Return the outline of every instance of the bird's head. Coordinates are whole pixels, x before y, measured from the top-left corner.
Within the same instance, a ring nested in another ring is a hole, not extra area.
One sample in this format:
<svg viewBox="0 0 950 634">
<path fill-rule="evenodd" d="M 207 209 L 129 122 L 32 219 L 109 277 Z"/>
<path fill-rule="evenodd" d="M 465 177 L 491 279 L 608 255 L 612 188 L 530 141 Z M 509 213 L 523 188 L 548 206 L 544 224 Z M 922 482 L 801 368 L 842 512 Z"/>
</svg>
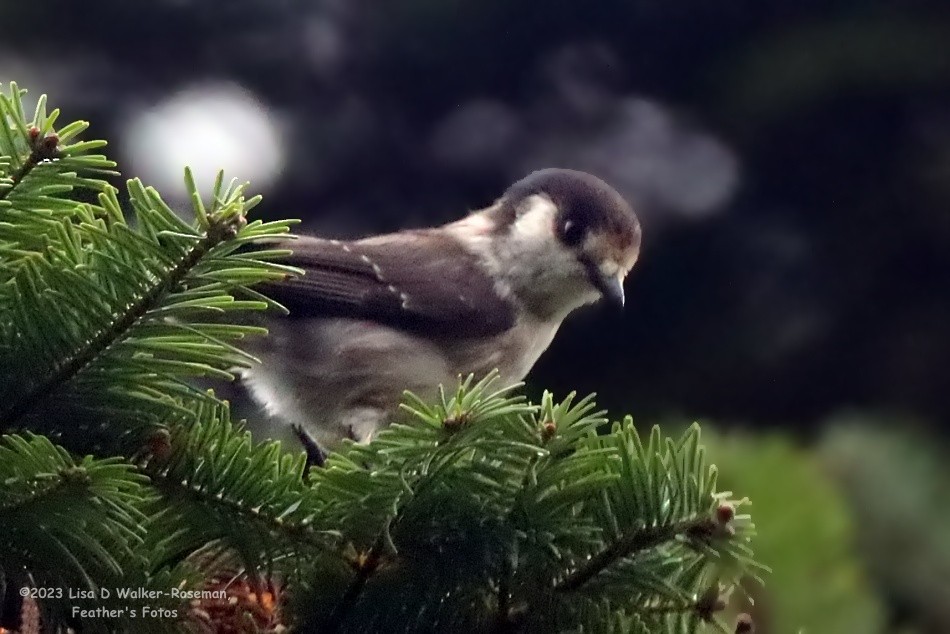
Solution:
<svg viewBox="0 0 950 634">
<path fill-rule="evenodd" d="M 603 299 L 620 308 L 624 305 L 623 281 L 638 259 L 641 239 L 640 222 L 630 206 L 619 193 L 599 178 L 583 172 L 564 169 L 545 169 L 532 173 L 510 186 L 490 211 L 493 219 L 499 268 L 507 267 L 506 276 L 518 296 L 539 313 L 567 313 L 581 305 Z"/>
</svg>

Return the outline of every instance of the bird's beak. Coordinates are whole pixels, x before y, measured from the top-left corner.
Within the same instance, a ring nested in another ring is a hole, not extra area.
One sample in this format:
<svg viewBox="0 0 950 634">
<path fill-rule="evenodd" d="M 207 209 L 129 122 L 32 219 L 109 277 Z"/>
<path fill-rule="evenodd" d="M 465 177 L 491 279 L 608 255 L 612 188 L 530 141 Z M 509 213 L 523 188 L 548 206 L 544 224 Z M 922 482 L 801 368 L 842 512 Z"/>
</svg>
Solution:
<svg viewBox="0 0 950 634">
<path fill-rule="evenodd" d="M 598 274 L 593 277 L 595 285 L 601 293 L 603 298 L 611 305 L 615 307 L 619 310 L 623 310 L 625 299 L 623 284 L 623 278 L 619 275 L 608 275 Z"/>
</svg>

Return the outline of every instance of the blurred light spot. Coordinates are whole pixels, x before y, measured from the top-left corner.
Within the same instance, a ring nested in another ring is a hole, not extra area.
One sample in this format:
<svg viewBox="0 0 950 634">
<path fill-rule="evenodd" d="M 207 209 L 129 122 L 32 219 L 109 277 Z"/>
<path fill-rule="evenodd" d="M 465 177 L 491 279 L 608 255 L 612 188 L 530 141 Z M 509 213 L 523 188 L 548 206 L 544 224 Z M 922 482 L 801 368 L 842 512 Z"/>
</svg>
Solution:
<svg viewBox="0 0 950 634">
<path fill-rule="evenodd" d="M 705 133 L 687 129 L 676 121 L 673 116 L 658 104 L 641 99 L 627 99 L 622 103 L 617 117 L 607 130 L 579 152 L 579 159 L 594 166 L 618 183 L 617 187 L 628 187 L 648 203 L 687 217 L 702 217 L 723 207 L 738 185 L 738 161 L 728 148 Z"/>
<path fill-rule="evenodd" d="M 730 149 L 707 133 L 686 127 L 659 104 L 642 98 L 627 97 L 617 101 L 609 117 L 592 133 L 581 129 L 569 130 L 562 134 L 536 134 L 537 138 L 550 138 L 556 140 L 544 143 L 528 156 L 526 163 L 530 169 L 556 164 L 589 171 L 603 178 L 636 203 L 641 211 L 660 210 L 688 218 L 702 218 L 723 208 L 737 188 L 739 181 L 739 161 Z"/>
<path fill-rule="evenodd" d="M 324 16 L 316 16 L 306 19 L 303 28 L 303 45 L 306 60 L 318 75 L 329 76 L 338 71 L 345 60 L 347 51 L 343 35 L 339 26 L 336 22 Z"/>
<path fill-rule="evenodd" d="M 622 65 L 616 54 L 605 44 L 598 42 L 584 42 L 570 44 L 559 49 L 541 61 L 540 75 L 543 84 L 551 94 L 542 95 L 545 100 L 555 99 L 562 106 L 567 108 L 576 116 L 595 116 L 615 101 L 614 92 L 624 74 Z"/>
<path fill-rule="evenodd" d="M 183 180 L 184 167 L 191 166 L 200 190 L 208 191 L 218 171 L 223 170 L 227 179 L 249 180 L 257 191 L 273 183 L 283 166 L 283 151 L 279 126 L 272 115 L 250 92 L 231 84 L 203 84 L 178 92 L 153 107 L 136 113 L 126 121 L 122 136 L 125 151 L 137 175 L 169 197 L 184 197 L 186 192 Z"/>
<path fill-rule="evenodd" d="M 503 103 L 489 100 L 476 100 L 465 104 L 448 115 L 435 127 L 430 143 L 430 149 L 436 159 L 452 167 L 473 168 L 496 162 L 503 157 L 516 140 L 521 128 L 521 124 L 517 114 Z"/>
</svg>

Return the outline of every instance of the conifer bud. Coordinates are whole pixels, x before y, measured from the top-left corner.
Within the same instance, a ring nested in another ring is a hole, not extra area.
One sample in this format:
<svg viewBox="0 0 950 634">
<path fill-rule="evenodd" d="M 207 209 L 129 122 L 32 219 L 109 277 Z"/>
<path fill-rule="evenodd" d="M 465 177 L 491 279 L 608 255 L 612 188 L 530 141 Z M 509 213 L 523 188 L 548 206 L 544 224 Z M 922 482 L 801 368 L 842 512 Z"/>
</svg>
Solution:
<svg viewBox="0 0 950 634">
<path fill-rule="evenodd" d="M 43 138 L 43 148 L 47 155 L 48 158 L 56 155 L 59 142 L 59 138 L 57 134 L 52 133 Z"/>
<path fill-rule="evenodd" d="M 146 449 L 149 455 L 160 462 L 166 461 L 171 454 L 172 450 L 170 432 L 164 428 L 160 428 L 152 431 L 146 439 Z"/>
<path fill-rule="evenodd" d="M 42 160 L 55 158 L 58 154 L 59 136 L 53 132 L 44 137 L 41 130 L 35 126 L 31 126 L 27 132 L 32 155 L 32 160 L 38 162 Z"/>
<path fill-rule="evenodd" d="M 454 432 L 459 430 L 468 423 L 469 418 L 467 414 L 463 412 L 456 414 L 443 419 L 443 426 L 447 431 Z"/>
<path fill-rule="evenodd" d="M 722 525 L 728 524 L 735 518 L 735 507 L 731 504 L 727 503 L 723 503 L 716 509 L 716 520 Z"/>
<path fill-rule="evenodd" d="M 735 629 L 735 634 L 754 634 L 755 629 L 752 617 L 748 614 L 742 612 L 737 618 Z"/>
</svg>

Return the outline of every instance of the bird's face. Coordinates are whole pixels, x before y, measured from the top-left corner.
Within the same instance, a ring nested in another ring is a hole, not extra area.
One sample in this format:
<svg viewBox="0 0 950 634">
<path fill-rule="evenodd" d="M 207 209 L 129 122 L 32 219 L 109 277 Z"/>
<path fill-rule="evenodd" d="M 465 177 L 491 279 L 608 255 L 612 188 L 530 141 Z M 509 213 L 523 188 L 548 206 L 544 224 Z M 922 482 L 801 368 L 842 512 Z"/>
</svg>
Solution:
<svg viewBox="0 0 950 634">
<path fill-rule="evenodd" d="M 580 266 L 582 277 L 601 297 L 612 305 L 623 308 L 625 299 L 623 285 L 626 276 L 633 267 L 639 255 L 639 227 L 618 227 L 590 224 L 584 217 L 586 212 L 578 212 L 572 208 L 560 209 L 556 219 L 555 233 L 558 241 Z"/>
<path fill-rule="evenodd" d="M 505 196 L 514 211 L 510 232 L 512 240 L 525 255 L 524 271 L 531 274 L 533 288 L 525 289 L 538 300 L 547 299 L 552 310 L 565 309 L 569 311 L 580 305 L 602 299 L 619 308 L 624 304 L 623 284 L 626 276 L 635 264 L 639 255 L 641 230 L 636 215 L 622 197 L 605 183 L 588 174 L 566 170 L 551 169 L 534 173 L 512 186 Z"/>
</svg>

